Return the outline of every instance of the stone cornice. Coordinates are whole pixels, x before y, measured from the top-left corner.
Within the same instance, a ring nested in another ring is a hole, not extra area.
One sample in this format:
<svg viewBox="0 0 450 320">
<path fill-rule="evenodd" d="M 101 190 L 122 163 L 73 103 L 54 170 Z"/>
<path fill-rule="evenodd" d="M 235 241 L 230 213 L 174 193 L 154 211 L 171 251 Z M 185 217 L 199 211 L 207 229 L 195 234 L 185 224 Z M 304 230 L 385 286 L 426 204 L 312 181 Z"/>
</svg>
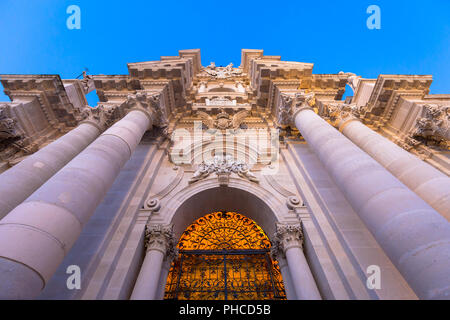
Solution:
<svg viewBox="0 0 450 320">
<path fill-rule="evenodd" d="M 383 114 L 389 118 L 395 104 L 400 95 L 418 96 L 416 97 L 421 98 L 428 94 L 430 86 L 432 82 L 432 76 L 428 75 L 380 75 L 377 80 L 367 105 L 368 111 L 376 115 Z"/>
<path fill-rule="evenodd" d="M 42 111 L 46 117 L 48 122 L 55 128 L 59 130 L 63 127 L 69 128 L 76 126 L 77 122 L 76 118 L 80 110 L 74 107 L 70 101 L 67 94 L 63 83 L 58 75 L 0 75 L 1 81 L 4 87 L 5 94 L 7 94 L 13 102 L 30 99 L 36 97 L 40 104 Z"/>
</svg>

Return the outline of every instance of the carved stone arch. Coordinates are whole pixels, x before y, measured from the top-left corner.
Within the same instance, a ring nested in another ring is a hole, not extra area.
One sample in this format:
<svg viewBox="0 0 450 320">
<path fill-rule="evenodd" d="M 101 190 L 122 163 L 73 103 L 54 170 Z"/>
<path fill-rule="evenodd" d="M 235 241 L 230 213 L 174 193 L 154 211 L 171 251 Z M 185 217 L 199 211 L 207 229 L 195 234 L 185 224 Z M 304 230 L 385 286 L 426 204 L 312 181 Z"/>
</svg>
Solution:
<svg viewBox="0 0 450 320">
<path fill-rule="evenodd" d="M 288 209 L 286 204 L 266 189 L 256 184 L 253 184 L 242 179 L 231 177 L 227 187 L 221 187 L 216 178 L 208 178 L 201 182 L 190 185 L 178 191 L 171 197 L 167 197 L 162 205 L 158 215 L 152 216 L 151 219 L 166 224 L 173 224 L 174 238 L 179 239 L 182 233 L 192 222 L 208 213 L 216 211 L 229 211 L 238 212 L 255 221 L 264 231 L 271 238 L 275 232 L 277 223 L 284 223 L 283 214 L 288 214 Z"/>
</svg>

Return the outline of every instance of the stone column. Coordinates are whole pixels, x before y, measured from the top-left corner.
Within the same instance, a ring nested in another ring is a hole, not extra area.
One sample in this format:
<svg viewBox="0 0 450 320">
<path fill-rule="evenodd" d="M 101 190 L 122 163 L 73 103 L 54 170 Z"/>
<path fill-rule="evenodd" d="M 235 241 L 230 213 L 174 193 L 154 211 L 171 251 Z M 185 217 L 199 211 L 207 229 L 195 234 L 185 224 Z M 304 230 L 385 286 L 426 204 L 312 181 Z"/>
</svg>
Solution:
<svg viewBox="0 0 450 320">
<path fill-rule="evenodd" d="M 337 125 L 340 131 L 353 142 L 377 161 L 402 182 L 448 220 L 450 220 L 450 178 L 445 174 L 420 159 L 382 136 L 366 126 L 358 120 L 358 114 L 355 115 L 351 106 L 344 105 L 339 109 Z"/>
<path fill-rule="evenodd" d="M 173 259 L 169 261 L 169 259 L 165 259 L 163 263 L 159 281 L 157 293 L 156 298 L 156 300 L 163 300 L 165 295 L 165 288 L 167 283 L 167 279 L 169 274 Z"/>
<path fill-rule="evenodd" d="M 292 284 L 292 280 L 290 274 L 288 264 L 285 258 L 286 257 L 278 256 L 276 259 L 278 262 L 280 268 L 280 272 L 281 272 L 286 293 L 286 296 L 288 300 L 297 300 L 295 289 Z"/>
<path fill-rule="evenodd" d="M 147 226 L 145 234 L 146 248 L 146 254 L 130 299 L 133 300 L 154 300 L 159 299 L 157 295 L 159 290 L 161 272 L 163 263 L 165 259 L 171 260 L 175 257 L 176 253 L 172 230 L 172 226 L 152 225 L 154 226 Z"/>
<path fill-rule="evenodd" d="M 276 259 L 278 255 L 286 259 L 293 286 L 298 300 L 320 300 L 322 299 L 306 259 L 304 255 L 302 246 L 303 242 L 303 235 L 300 225 L 296 225 L 278 224 L 276 234 L 275 232 L 272 250 L 272 254 Z"/>
<path fill-rule="evenodd" d="M 71 160 L 97 138 L 104 129 L 104 122 L 94 118 L 89 118 L 77 127 L 58 139 L 25 159 L 0 175 L 0 219 L 21 203 Z"/>
<path fill-rule="evenodd" d="M 144 134 L 152 126 L 152 114 L 142 109 L 130 111 L 126 116 L 111 127 L 43 185 L 24 202 L 13 210 L 0 221 L 0 299 L 24 299 L 36 297 L 51 277 L 80 234 L 83 227 L 105 195 L 123 166 L 130 157 Z"/>
<path fill-rule="evenodd" d="M 419 297 L 423 299 L 448 299 L 450 292 L 450 226 L 449 222 L 417 195 L 403 184 L 382 166 L 319 116 L 305 103 L 300 103 L 294 111 L 295 124 L 311 149 L 315 152 L 325 168 L 386 253 Z"/>
</svg>

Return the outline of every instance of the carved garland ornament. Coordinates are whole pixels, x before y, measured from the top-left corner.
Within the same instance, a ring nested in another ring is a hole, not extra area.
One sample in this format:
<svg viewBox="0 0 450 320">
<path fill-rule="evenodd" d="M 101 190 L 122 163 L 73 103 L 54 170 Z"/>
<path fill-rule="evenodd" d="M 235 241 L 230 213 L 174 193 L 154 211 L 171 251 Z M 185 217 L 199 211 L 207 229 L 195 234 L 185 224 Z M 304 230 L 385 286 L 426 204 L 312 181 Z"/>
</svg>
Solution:
<svg viewBox="0 0 450 320">
<path fill-rule="evenodd" d="M 235 173 L 242 178 L 246 179 L 252 182 L 258 183 L 259 179 L 252 173 L 251 173 L 247 164 L 239 160 L 234 160 L 230 155 L 224 156 L 215 156 L 212 161 L 204 161 L 200 164 L 190 180 L 189 179 L 189 183 L 193 183 L 200 180 L 204 179 L 214 172 L 216 173 L 219 179 L 220 184 L 224 185 L 228 184 L 228 180 L 231 173 Z"/>
<path fill-rule="evenodd" d="M 242 74 L 242 70 L 240 69 L 233 68 L 233 64 L 231 63 L 225 67 L 216 67 L 215 63 L 211 61 L 211 64 L 203 69 L 204 72 L 210 76 L 214 78 L 220 79 L 224 79 L 229 78 L 235 76 L 241 76 Z"/>
</svg>

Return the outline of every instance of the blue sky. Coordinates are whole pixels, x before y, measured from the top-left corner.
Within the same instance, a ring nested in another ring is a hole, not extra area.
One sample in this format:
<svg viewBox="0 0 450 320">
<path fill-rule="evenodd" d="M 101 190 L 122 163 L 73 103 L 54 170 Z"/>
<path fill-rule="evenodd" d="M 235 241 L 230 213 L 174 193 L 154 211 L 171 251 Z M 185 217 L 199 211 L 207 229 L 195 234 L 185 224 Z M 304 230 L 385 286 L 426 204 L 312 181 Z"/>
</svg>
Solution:
<svg viewBox="0 0 450 320">
<path fill-rule="evenodd" d="M 127 74 L 127 62 L 158 60 L 161 55 L 177 55 L 179 49 L 201 48 L 203 66 L 214 60 L 217 65 L 225 65 L 231 62 L 238 67 L 240 63 L 240 52 L 241 48 L 264 49 L 267 55 L 281 55 L 282 59 L 314 63 L 314 73 L 353 72 L 366 78 L 375 78 L 380 74 L 432 74 L 434 78 L 430 93 L 450 93 L 450 0 L 408 1 L 397 0 L 383 1 L 372 0 L 336 1 L 224 1 L 130 1 L 0 0 L 0 73 L 59 74 L 63 78 L 75 78 L 86 66 L 92 74 Z M 69 30 L 66 26 L 67 15 L 66 8 L 70 5 L 78 5 L 81 10 L 81 30 Z M 365 24 L 369 16 L 365 10 L 373 3 L 381 8 L 381 30 L 369 30 Z M 10 100 L 1 92 L 0 101 Z M 94 104 L 96 99 L 89 96 L 89 104 Z"/>
</svg>

